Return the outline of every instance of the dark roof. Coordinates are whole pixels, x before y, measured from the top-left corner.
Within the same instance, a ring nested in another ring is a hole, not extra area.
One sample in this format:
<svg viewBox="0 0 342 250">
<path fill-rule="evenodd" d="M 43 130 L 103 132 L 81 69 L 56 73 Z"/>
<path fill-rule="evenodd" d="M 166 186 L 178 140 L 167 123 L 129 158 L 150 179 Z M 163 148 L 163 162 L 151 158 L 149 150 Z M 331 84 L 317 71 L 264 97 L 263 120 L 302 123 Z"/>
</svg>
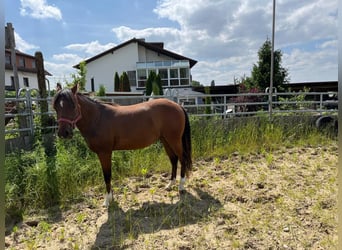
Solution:
<svg viewBox="0 0 342 250">
<path fill-rule="evenodd" d="M 37 69 L 35 68 L 29 68 L 17 66 L 17 70 L 24 72 L 33 73 L 37 73 Z M 16 56 L 21 56 L 35 60 L 35 56 L 30 55 L 22 52 L 18 50 L 15 50 Z M 13 70 L 13 66 L 8 64 L 5 64 L 5 69 L 9 70 Z M 46 70 L 43 71 L 45 71 L 45 75 L 50 76 L 52 76 L 53 75 Z M 9 49 L 5 49 L 5 52 L 10 53 L 11 53 L 11 50 Z"/>
<path fill-rule="evenodd" d="M 109 53 L 112 53 L 117 50 L 131 43 L 137 43 L 142 46 L 148 49 L 167 56 L 174 58 L 178 60 L 188 60 L 190 64 L 190 68 L 192 68 L 197 62 L 197 61 L 175 53 L 164 49 L 164 44 L 159 42 L 160 43 L 153 42 L 149 43 L 142 39 L 133 38 L 133 39 L 127 41 L 114 47 L 94 56 L 84 61 L 87 63 L 94 61 L 99 58 Z M 79 68 L 79 64 L 72 66 L 75 68 Z"/>
<path fill-rule="evenodd" d="M 338 91 L 338 81 L 322 81 L 320 82 L 306 82 L 290 83 L 282 85 L 288 87 L 286 88 L 291 88 L 291 90 L 296 91 L 301 91 L 305 89 L 303 88 L 308 88 L 310 92 L 317 92 L 334 91 Z"/>
<path fill-rule="evenodd" d="M 15 51 L 16 55 L 20 55 L 28 58 L 35 59 L 35 57 L 31 55 L 24 53 L 16 49 Z M 6 49 L 4 50 L 8 53 L 11 53 L 11 50 L 10 49 Z"/>
<path fill-rule="evenodd" d="M 219 85 L 217 86 L 209 86 L 210 94 L 236 94 L 238 93 L 238 89 L 239 85 Z M 195 86 L 197 87 L 192 87 L 193 90 L 199 92 L 206 94 L 205 93 L 205 88 L 207 87 L 201 86 Z"/>
</svg>

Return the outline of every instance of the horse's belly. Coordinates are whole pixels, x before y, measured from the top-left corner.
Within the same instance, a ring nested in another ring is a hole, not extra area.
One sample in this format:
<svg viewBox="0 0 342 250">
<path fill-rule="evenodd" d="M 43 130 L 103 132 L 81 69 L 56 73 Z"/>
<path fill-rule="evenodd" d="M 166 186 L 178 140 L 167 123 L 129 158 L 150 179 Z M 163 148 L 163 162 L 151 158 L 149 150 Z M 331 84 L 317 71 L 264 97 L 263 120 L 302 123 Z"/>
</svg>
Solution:
<svg viewBox="0 0 342 250">
<path fill-rule="evenodd" d="M 123 139 L 113 144 L 113 150 L 131 150 L 144 148 L 154 143 L 159 139 L 155 137 L 147 138 L 143 136 L 139 137 L 141 138 L 127 139 Z"/>
</svg>

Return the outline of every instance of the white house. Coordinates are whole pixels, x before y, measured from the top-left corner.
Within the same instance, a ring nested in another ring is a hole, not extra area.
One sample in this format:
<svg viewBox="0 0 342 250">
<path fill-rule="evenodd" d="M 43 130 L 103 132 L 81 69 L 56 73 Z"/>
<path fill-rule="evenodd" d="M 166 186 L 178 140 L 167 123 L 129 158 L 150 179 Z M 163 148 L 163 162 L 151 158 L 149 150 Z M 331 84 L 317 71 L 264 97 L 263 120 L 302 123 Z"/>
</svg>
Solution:
<svg viewBox="0 0 342 250">
<path fill-rule="evenodd" d="M 23 53 L 16 49 L 16 62 L 19 81 L 19 88 L 34 88 L 38 89 L 38 84 L 37 71 L 35 61 L 35 57 L 31 55 Z M 14 79 L 13 68 L 11 60 L 11 52 L 8 48 L 5 51 L 5 90 L 15 90 Z M 51 76 L 50 72 L 45 71 L 45 75 Z"/>
<path fill-rule="evenodd" d="M 85 87 L 87 91 L 98 91 L 100 85 L 104 86 L 107 92 L 114 92 L 114 77 L 116 72 L 120 75 L 125 71 L 128 75 L 132 92 L 144 92 L 146 81 L 150 71 L 154 71 L 161 76 L 163 88 L 167 89 L 176 88 L 182 89 L 187 88 L 191 88 L 191 69 L 197 62 L 197 61 L 164 49 L 164 43 L 159 43 L 145 42 L 145 39 L 138 39 L 134 38 L 123 43 L 86 60 L 85 59 L 87 73 L 86 74 L 86 85 Z M 79 68 L 79 64 L 73 67 Z"/>
</svg>

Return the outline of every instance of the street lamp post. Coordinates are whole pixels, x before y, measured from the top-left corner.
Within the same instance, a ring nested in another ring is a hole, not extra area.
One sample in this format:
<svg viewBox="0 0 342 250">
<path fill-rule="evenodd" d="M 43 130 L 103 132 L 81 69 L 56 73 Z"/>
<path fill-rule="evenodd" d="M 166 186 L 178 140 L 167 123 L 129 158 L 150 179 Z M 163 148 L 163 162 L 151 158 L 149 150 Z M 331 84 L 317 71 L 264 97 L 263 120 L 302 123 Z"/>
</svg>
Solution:
<svg viewBox="0 0 342 250">
<path fill-rule="evenodd" d="M 275 7 L 276 3 L 275 0 L 273 0 L 273 4 L 272 27 L 272 32 L 271 51 L 271 61 L 270 78 L 269 97 L 269 112 L 270 120 L 272 117 L 272 99 L 273 91 L 274 67 L 274 42 L 275 24 Z"/>
</svg>

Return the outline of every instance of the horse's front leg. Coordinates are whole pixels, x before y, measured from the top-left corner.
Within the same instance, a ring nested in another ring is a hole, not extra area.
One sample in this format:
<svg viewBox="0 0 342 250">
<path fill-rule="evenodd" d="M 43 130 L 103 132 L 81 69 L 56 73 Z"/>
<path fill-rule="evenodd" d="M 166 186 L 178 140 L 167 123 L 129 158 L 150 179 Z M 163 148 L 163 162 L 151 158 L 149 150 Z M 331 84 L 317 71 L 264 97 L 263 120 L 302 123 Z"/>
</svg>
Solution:
<svg viewBox="0 0 342 250">
<path fill-rule="evenodd" d="M 111 186 L 111 156 L 112 152 L 108 153 L 98 153 L 98 156 L 101 164 L 104 177 L 104 180 L 106 185 L 106 189 L 107 193 L 106 192 L 105 199 L 103 205 L 103 206 L 108 207 L 110 202 L 112 201 L 113 197 Z"/>
</svg>

